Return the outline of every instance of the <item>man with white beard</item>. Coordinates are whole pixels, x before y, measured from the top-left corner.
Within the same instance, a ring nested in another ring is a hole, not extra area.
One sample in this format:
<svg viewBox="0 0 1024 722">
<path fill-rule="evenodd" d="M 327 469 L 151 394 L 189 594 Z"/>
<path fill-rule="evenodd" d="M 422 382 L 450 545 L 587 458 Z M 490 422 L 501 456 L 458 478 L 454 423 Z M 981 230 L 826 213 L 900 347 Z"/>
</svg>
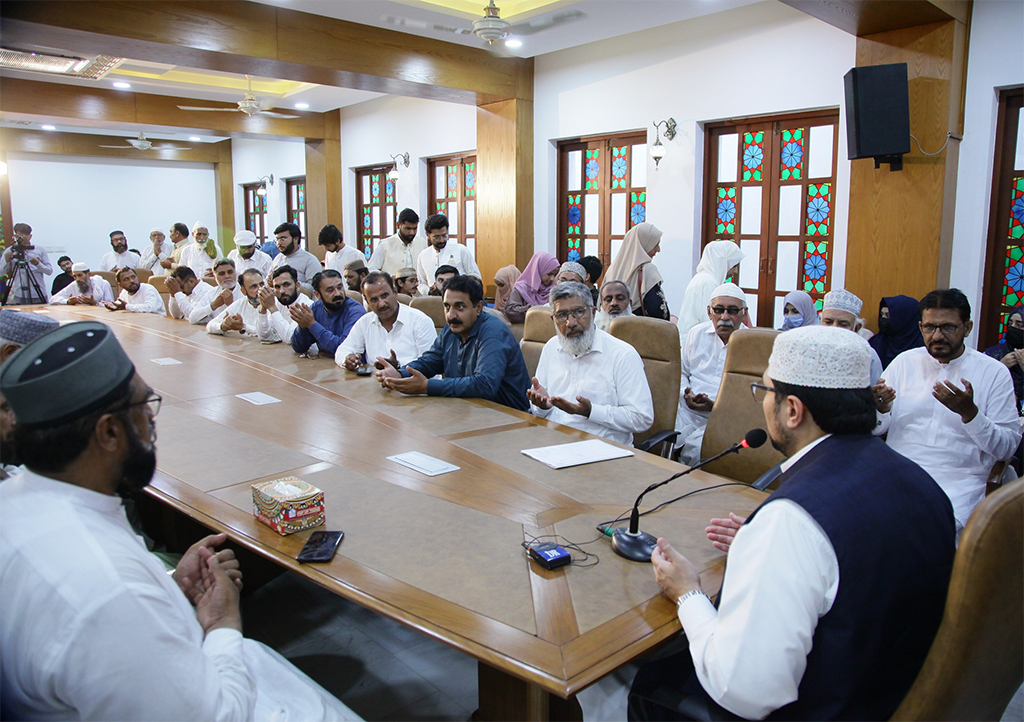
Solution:
<svg viewBox="0 0 1024 722">
<path fill-rule="evenodd" d="M 163 266 L 162 261 L 170 259 L 175 249 L 175 244 L 168 240 L 162 229 L 155 227 L 149 232 L 150 244 L 142 252 L 139 262 L 138 268 L 152 271 L 154 275 L 167 275 L 168 269 Z"/>
<path fill-rule="evenodd" d="M 114 301 L 112 289 L 108 281 L 99 276 L 89 276 L 90 269 L 86 263 L 77 263 L 72 266 L 73 282 L 51 297 L 50 304 L 57 305 L 95 305 Z"/>
<path fill-rule="evenodd" d="M 605 283 L 601 288 L 599 296 L 601 307 L 596 316 L 596 326 L 602 331 L 608 331 L 611 322 L 614 318 L 633 315 L 631 305 L 629 288 L 624 282 L 612 280 Z"/>
<path fill-rule="evenodd" d="M 703 437 L 724 370 L 728 341 L 731 335 L 748 317 L 744 293 L 736 284 L 726 283 L 714 289 L 707 311 L 710 320 L 692 327 L 687 334 L 681 350 L 682 368 L 679 403 L 675 428 L 679 431 L 682 448 L 680 461 L 691 465 L 699 459 Z"/>
<path fill-rule="evenodd" d="M 633 434 L 647 430 L 654 421 L 653 403 L 641 358 L 632 346 L 596 328 L 592 293 L 583 283 L 564 282 L 554 286 L 549 299 L 557 334 L 544 345 L 531 388 L 526 391 L 534 414 L 627 445 L 632 445 Z"/>
<path fill-rule="evenodd" d="M 191 324 L 200 324 L 207 323 L 221 307 L 227 306 L 239 300 L 244 296 L 238 284 L 234 262 L 226 258 L 221 258 L 212 268 L 213 274 L 217 284 L 213 294 L 204 294 L 203 300 L 195 302 L 187 318 Z"/>
</svg>

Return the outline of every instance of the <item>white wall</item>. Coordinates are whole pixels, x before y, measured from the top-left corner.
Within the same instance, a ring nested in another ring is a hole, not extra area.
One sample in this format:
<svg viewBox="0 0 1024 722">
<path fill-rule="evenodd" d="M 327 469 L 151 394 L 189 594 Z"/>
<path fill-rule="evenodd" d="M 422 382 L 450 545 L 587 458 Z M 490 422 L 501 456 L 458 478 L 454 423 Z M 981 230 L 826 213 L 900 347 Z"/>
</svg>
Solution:
<svg viewBox="0 0 1024 722">
<path fill-rule="evenodd" d="M 1024 27 L 1024 3 L 989 0 L 977 0 L 974 4 L 969 45 L 964 134 L 960 149 L 954 224 L 953 258 L 950 286 L 962 289 L 969 299 L 976 318 L 981 309 L 983 276 L 988 260 L 986 256 L 996 130 L 997 90 L 1024 83 L 1024 45 L 1021 41 L 1021 32 Z M 988 290 L 994 298 L 1001 292 L 1001 286 Z M 1018 138 L 1019 150 L 1024 138 Z"/>
<path fill-rule="evenodd" d="M 652 122 L 674 117 L 678 123 L 678 136 L 669 142 L 658 172 L 648 158 L 647 219 L 665 231 L 656 263 L 665 279 L 664 289 L 673 312 L 679 307 L 685 287 L 699 259 L 703 162 L 703 123 L 733 117 L 843 106 L 843 76 L 855 63 L 855 38 L 774 0 L 538 57 L 535 68 L 535 250 L 555 251 L 557 201 L 555 140 L 567 138 L 646 128 L 653 143 Z M 841 287 L 845 275 L 849 182 L 845 122 L 840 112 L 838 166 L 831 245 L 833 287 Z"/>
<path fill-rule="evenodd" d="M 267 207 L 266 230 L 268 238 L 273 239 L 273 228 L 287 220 L 287 203 L 285 178 L 305 175 L 305 146 L 302 138 L 283 140 L 269 140 L 236 138 L 232 140 L 232 171 L 234 186 L 235 231 L 245 229 L 244 214 L 245 210 L 243 184 L 258 182 L 261 177 L 274 176 L 274 185 L 267 187 Z M 233 243 L 221 244 L 226 249 L 233 247 Z M 218 240 L 231 241 L 231 238 Z"/>
<path fill-rule="evenodd" d="M 150 229 L 157 226 L 168 232 L 172 224 L 181 221 L 190 227 L 196 219 L 213 224 L 215 217 L 215 188 L 212 164 L 119 159 L 81 158 L 35 154 L 10 153 L 7 157 L 13 221 L 28 223 L 33 229 L 33 242 L 47 249 L 55 268 L 59 255 L 68 255 L 76 262 L 85 262 L 96 268 L 102 255 L 110 250 L 109 233 L 116 229 L 124 231 L 130 247 L 142 250 L 149 241 Z"/>
<path fill-rule="evenodd" d="M 431 212 L 427 200 L 427 158 L 476 150 L 476 107 L 428 100 L 388 96 L 343 108 L 341 129 L 343 186 L 344 191 L 343 208 L 344 222 L 342 230 L 347 243 L 355 246 L 357 240 L 356 183 L 355 168 L 379 164 L 390 164 L 392 155 L 408 152 L 410 156 L 410 168 L 399 166 L 400 174 L 396 198 L 399 210 L 409 206 L 420 215 L 421 224 Z"/>
</svg>

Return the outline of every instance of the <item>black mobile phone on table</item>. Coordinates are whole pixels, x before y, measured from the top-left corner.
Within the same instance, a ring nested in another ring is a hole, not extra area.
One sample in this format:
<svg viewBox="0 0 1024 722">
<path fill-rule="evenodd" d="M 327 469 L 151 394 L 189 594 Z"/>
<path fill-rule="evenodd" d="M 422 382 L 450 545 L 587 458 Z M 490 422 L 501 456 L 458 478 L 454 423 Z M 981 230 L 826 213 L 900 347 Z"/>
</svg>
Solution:
<svg viewBox="0 0 1024 722">
<path fill-rule="evenodd" d="M 315 531 L 310 537 L 296 558 L 299 563 L 323 563 L 331 560 L 344 535 L 344 531 Z"/>
</svg>

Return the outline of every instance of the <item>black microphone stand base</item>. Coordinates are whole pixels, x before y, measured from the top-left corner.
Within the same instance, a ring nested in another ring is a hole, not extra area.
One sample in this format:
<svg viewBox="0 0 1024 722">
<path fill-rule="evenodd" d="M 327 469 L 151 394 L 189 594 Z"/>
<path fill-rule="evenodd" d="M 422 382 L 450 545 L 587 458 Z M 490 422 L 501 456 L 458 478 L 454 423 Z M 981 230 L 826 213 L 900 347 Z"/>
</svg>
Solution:
<svg viewBox="0 0 1024 722">
<path fill-rule="evenodd" d="M 629 533 L 628 530 L 619 528 L 614 531 L 611 543 L 613 550 L 619 555 L 631 561 L 650 563 L 652 554 L 657 545 L 657 538 L 645 532 L 638 532 L 634 535 Z"/>
</svg>

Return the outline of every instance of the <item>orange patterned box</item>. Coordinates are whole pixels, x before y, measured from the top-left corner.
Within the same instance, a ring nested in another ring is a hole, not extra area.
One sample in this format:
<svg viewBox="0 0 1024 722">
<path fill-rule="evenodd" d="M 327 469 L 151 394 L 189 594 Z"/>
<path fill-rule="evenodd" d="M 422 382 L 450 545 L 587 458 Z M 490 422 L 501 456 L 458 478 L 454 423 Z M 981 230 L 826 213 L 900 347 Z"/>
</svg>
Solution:
<svg viewBox="0 0 1024 722">
<path fill-rule="evenodd" d="M 286 477 L 280 479 L 252 484 L 253 512 L 255 517 L 282 535 L 287 535 L 324 524 L 325 518 L 323 491 L 295 477 Z"/>
</svg>

